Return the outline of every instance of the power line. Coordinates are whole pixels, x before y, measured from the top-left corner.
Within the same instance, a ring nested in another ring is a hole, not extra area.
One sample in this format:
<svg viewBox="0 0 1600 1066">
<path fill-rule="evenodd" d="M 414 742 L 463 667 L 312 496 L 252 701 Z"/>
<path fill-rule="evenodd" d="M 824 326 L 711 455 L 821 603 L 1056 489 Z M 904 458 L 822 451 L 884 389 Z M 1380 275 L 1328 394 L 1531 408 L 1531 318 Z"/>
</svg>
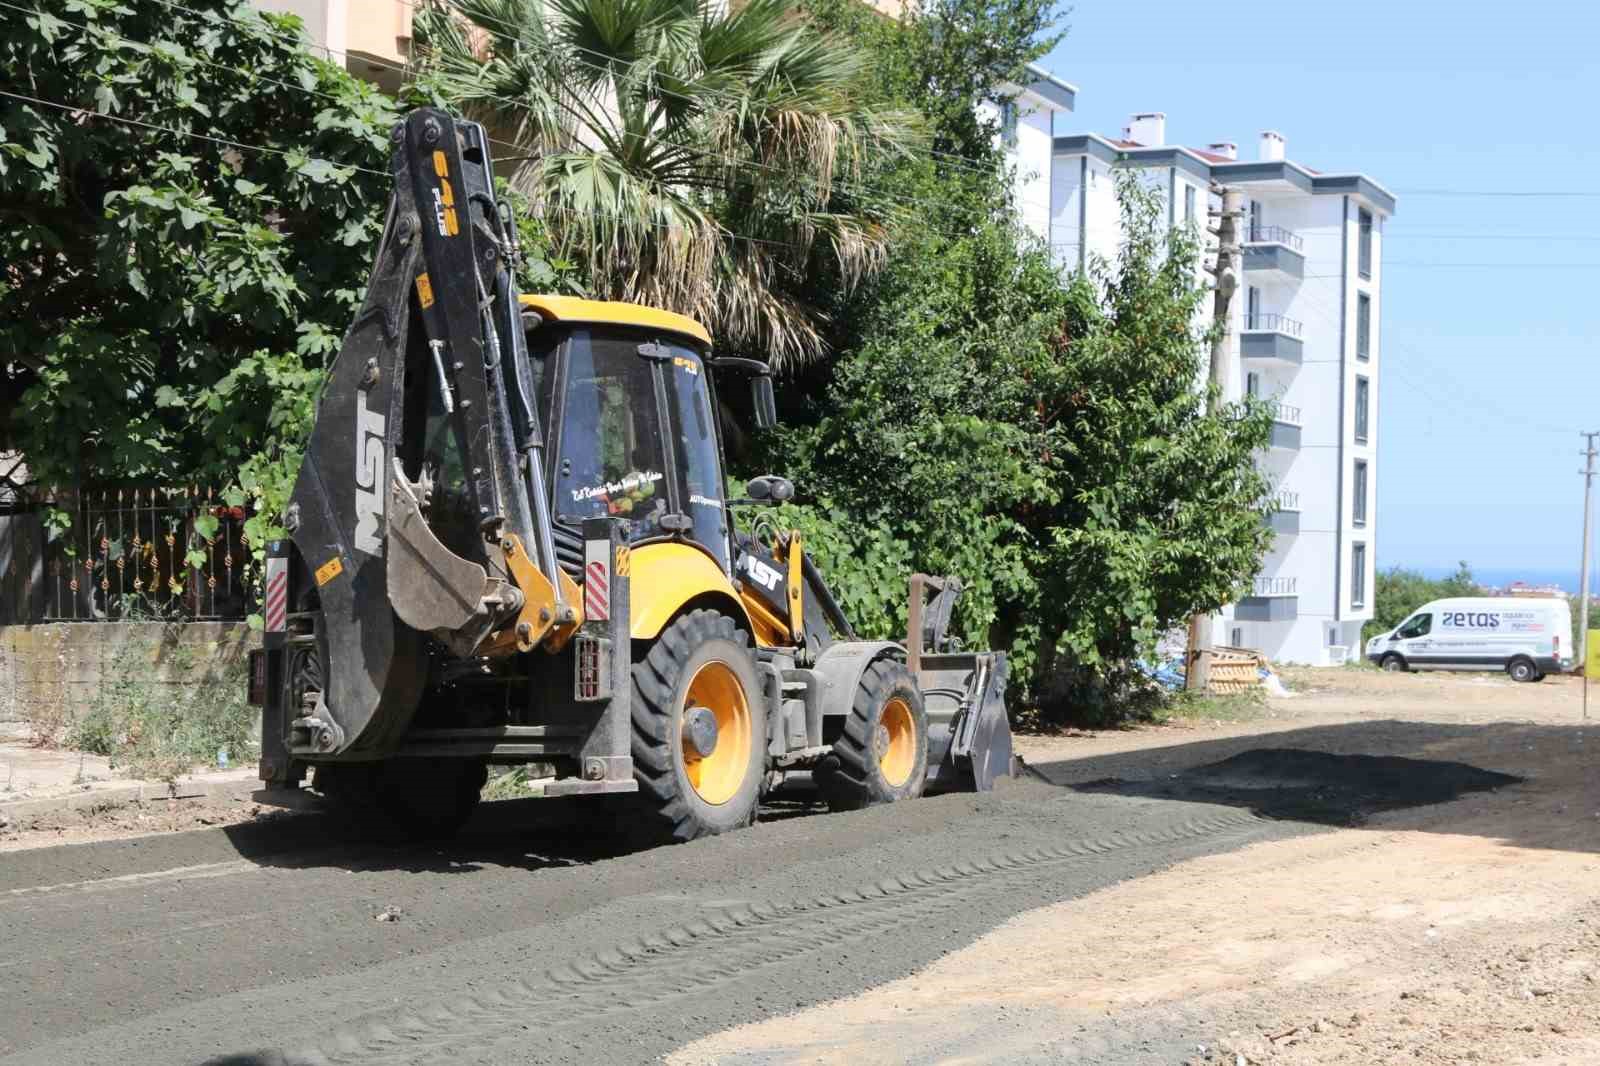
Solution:
<svg viewBox="0 0 1600 1066">
<path fill-rule="evenodd" d="M 193 8 L 172 0 L 154 0 L 167 8 L 183 11 L 202 19 L 225 22 L 244 28 L 259 28 L 275 39 L 298 48 L 314 49 L 331 58 L 346 54 L 295 35 L 280 32 L 263 22 L 260 27 L 250 27 L 237 19 Z M 841 188 L 852 188 L 893 201 L 931 207 L 941 206 L 938 201 L 919 198 L 905 198 L 868 186 L 837 181 Z M 925 154 L 931 159 L 947 159 L 950 166 L 979 176 L 991 173 L 958 155 L 927 149 Z M 402 74 L 414 74 L 414 68 L 363 55 L 360 60 L 368 65 Z M 792 172 L 753 160 L 737 160 L 738 165 L 764 170 L 785 176 L 793 176 Z M 479 98 L 521 108 L 526 101 L 483 92 Z M 702 95 L 738 103 L 742 98 L 728 90 L 704 89 Z M 668 89 L 658 84 L 655 89 L 659 94 L 689 103 L 699 102 L 694 97 Z M 568 57 L 570 61 L 599 73 L 610 73 L 607 66 L 587 60 Z M 569 44 L 571 49 L 605 58 L 604 53 Z M 532 147 L 501 141 L 494 142 L 524 152 Z M 700 153 L 709 158 L 734 159 L 729 154 Z M 513 28 L 512 24 L 484 15 L 486 21 Z M 416 10 L 417 5 L 396 1 Z M 260 12 L 252 12 L 259 18 Z"/>
<path fill-rule="evenodd" d="M 243 150 L 266 153 L 282 156 L 290 156 L 296 153 L 292 150 L 274 148 L 191 131 L 186 131 L 141 120 L 98 112 L 90 109 L 0 89 L 0 95 L 33 104 L 150 130 L 167 132 L 180 136 L 189 137 Z M 327 163 L 332 166 L 388 178 L 387 172 L 348 163 L 343 163 L 308 155 L 308 161 Z"/>
<path fill-rule="evenodd" d="M 91 109 L 0 89 L 0 95 L 40 106 L 48 107 L 77 115 L 214 143 L 241 150 L 287 157 L 295 154 L 295 150 L 281 149 L 161 125 L 127 117 L 98 112 Z M 326 163 L 331 166 L 386 178 L 392 177 L 388 172 L 353 164 L 307 155 L 307 161 Z M 583 212 L 559 205 L 543 204 L 541 210 L 558 212 L 584 218 L 624 218 L 616 213 L 597 211 Z M 720 228 L 720 235 L 729 239 L 784 248 L 791 247 L 787 243 L 738 233 Z M 645 226 L 669 231 L 675 228 L 672 224 L 646 221 Z"/>
<path fill-rule="evenodd" d="M 1558 190 L 1473 190 L 1451 189 L 1420 189 L 1416 190 L 1396 190 L 1396 195 L 1407 196 L 1537 198 L 1600 198 L 1600 191 Z"/>
</svg>

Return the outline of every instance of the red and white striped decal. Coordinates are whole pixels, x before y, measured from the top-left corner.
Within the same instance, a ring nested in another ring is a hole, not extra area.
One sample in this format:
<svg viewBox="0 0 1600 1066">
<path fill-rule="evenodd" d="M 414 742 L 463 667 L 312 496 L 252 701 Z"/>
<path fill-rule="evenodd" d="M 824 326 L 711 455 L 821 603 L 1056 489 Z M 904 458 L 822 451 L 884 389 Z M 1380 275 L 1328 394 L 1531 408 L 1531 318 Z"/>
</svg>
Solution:
<svg viewBox="0 0 1600 1066">
<path fill-rule="evenodd" d="M 584 615 L 586 620 L 605 621 L 610 617 L 610 585 L 611 547 L 609 539 L 586 539 L 585 545 L 584 590 Z"/>
<path fill-rule="evenodd" d="M 264 606 L 264 628 L 266 632 L 282 632 L 286 629 L 288 569 L 286 558 L 268 558 L 267 563 Z"/>
<path fill-rule="evenodd" d="M 609 619 L 609 582 L 606 568 L 603 562 L 596 561 L 587 563 L 585 570 L 585 599 L 584 614 L 587 619 L 599 621 Z"/>
</svg>

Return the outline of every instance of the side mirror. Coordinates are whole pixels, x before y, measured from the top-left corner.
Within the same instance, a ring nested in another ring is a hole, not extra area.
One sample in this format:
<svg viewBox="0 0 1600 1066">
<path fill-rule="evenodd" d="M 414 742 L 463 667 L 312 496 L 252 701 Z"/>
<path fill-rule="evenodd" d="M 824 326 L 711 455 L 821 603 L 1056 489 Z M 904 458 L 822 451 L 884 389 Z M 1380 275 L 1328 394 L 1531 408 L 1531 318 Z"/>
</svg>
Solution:
<svg viewBox="0 0 1600 1066">
<path fill-rule="evenodd" d="M 747 483 L 746 492 L 749 498 L 754 501 L 778 503 L 792 499 L 794 495 L 794 485 L 789 479 L 773 475 L 764 475 L 752 479 Z"/>
<path fill-rule="evenodd" d="M 752 401 L 756 428 L 763 431 L 775 428 L 778 423 L 773 382 L 770 374 L 762 373 L 751 377 Z"/>
</svg>

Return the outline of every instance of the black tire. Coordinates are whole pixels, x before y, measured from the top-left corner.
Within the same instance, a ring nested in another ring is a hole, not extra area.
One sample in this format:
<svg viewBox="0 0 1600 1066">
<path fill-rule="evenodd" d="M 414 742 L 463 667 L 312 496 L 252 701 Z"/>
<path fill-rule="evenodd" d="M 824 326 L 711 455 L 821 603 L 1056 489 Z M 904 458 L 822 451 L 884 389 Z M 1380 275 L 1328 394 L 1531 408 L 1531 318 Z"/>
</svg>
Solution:
<svg viewBox="0 0 1600 1066">
<path fill-rule="evenodd" d="M 1381 669 L 1390 672 L 1407 672 L 1409 668 L 1403 657 L 1395 653 L 1388 653 L 1382 657 L 1379 664 Z"/>
<path fill-rule="evenodd" d="M 880 660 L 869 665 L 857 687 L 852 707 L 831 755 L 816 769 L 817 786 L 832 811 L 852 810 L 917 797 L 924 791 L 927 773 L 927 721 L 922 695 L 910 670 L 900 662 Z M 909 742 L 909 754 L 901 745 Z"/>
<path fill-rule="evenodd" d="M 1540 676 L 1538 669 L 1531 659 L 1519 656 L 1511 660 L 1506 667 L 1506 671 L 1512 680 L 1522 683 L 1529 683 L 1539 680 Z"/>
<path fill-rule="evenodd" d="M 728 617 L 712 610 L 695 610 L 669 624 L 633 668 L 632 753 L 646 835 L 662 841 L 683 842 L 744 827 L 754 821 L 766 766 L 766 706 L 747 635 Z M 692 706 L 708 707 L 719 721 L 715 745 L 702 759 L 684 737 L 685 711 Z M 691 688 L 712 684 L 691 704 Z M 720 695 L 705 700 L 706 690 Z M 736 705 L 741 692 L 744 712 Z"/>
<path fill-rule="evenodd" d="M 398 758 L 370 763 L 330 764 L 316 767 L 313 787 L 340 810 L 357 819 L 368 831 L 388 842 L 441 841 L 457 834 L 477 808 L 487 776 L 487 764 L 477 760 L 433 758 Z"/>
</svg>

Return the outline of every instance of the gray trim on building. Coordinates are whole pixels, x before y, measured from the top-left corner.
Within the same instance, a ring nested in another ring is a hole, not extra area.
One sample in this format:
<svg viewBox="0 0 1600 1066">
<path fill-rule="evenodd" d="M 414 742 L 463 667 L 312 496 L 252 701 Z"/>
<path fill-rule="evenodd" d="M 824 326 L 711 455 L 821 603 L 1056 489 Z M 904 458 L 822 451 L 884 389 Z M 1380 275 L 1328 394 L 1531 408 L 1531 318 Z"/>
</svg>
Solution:
<svg viewBox="0 0 1600 1066">
<path fill-rule="evenodd" d="M 1396 197 L 1377 182 L 1362 174 L 1316 174 L 1292 161 L 1238 161 L 1210 162 L 1190 149 L 1179 146 L 1123 148 L 1096 133 L 1053 137 L 1053 155 L 1087 154 L 1106 162 L 1142 166 L 1174 166 L 1204 181 L 1217 180 L 1245 184 L 1255 182 L 1282 181 L 1305 193 L 1317 195 L 1353 195 L 1361 197 L 1388 216 L 1396 211 Z"/>
<path fill-rule="evenodd" d="M 1335 515 L 1335 571 L 1333 615 L 1336 622 L 1341 621 L 1344 592 L 1342 584 L 1343 560 L 1343 492 L 1345 459 L 1344 430 L 1347 327 L 1347 294 L 1350 284 L 1348 275 L 1350 202 L 1348 194 L 1341 200 L 1341 265 L 1339 277 L 1340 288 L 1339 357 L 1337 364 L 1339 372 L 1337 457 Z"/>
<path fill-rule="evenodd" d="M 1234 609 L 1234 619 L 1240 621 L 1267 622 L 1293 620 L 1298 618 L 1298 596 L 1282 596 L 1270 597 L 1248 596 L 1240 599 Z"/>
<path fill-rule="evenodd" d="M 1053 137 L 1053 154 L 1080 155 L 1091 156 L 1107 163 L 1115 163 L 1118 159 L 1120 150 L 1098 135 L 1090 134 Z"/>
<path fill-rule="evenodd" d="M 1085 155 L 1080 158 L 1079 205 L 1078 234 L 1079 258 L 1079 272 L 1086 270 L 1087 228 L 1087 203 L 1088 169 L 1089 156 Z"/>
<path fill-rule="evenodd" d="M 1279 510 L 1269 513 L 1265 518 L 1265 524 L 1276 533 L 1286 535 L 1293 535 L 1298 534 L 1300 525 L 1300 512 L 1294 511 Z"/>
<path fill-rule="evenodd" d="M 1381 186 L 1364 175 L 1352 174 L 1348 175 L 1316 175 L 1313 179 L 1313 191 L 1318 194 L 1334 194 L 1339 193 L 1361 196 L 1387 215 L 1392 215 L 1396 209 L 1396 198 Z"/>
<path fill-rule="evenodd" d="M 1303 341 L 1279 332 L 1262 330 L 1258 331 L 1240 331 L 1240 359 L 1245 360 L 1273 360 L 1296 366 L 1303 365 Z"/>
<path fill-rule="evenodd" d="M 1286 245 L 1274 243 L 1246 243 L 1243 247 L 1242 259 L 1244 271 L 1275 271 L 1290 279 L 1299 280 L 1304 278 L 1305 256 Z"/>
<path fill-rule="evenodd" d="M 1041 67 L 1031 63 L 1026 65 L 1026 72 L 1034 78 L 1026 87 L 1027 91 L 1039 96 L 1064 111 L 1074 111 L 1077 87 L 1057 77 Z"/>
</svg>

